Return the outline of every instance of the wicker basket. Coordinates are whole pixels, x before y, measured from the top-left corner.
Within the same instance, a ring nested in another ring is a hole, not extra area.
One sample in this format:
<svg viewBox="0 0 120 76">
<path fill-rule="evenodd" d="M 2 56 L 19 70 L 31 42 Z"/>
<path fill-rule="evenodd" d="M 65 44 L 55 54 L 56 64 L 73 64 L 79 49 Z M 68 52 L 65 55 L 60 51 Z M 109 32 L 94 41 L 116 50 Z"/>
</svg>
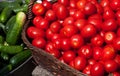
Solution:
<svg viewBox="0 0 120 76">
<path fill-rule="evenodd" d="M 22 33 L 22 38 L 24 42 L 27 46 L 30 50 L 31 48 L 33 59 L 34 57 L 35 62 L 39 65 L 39 64 L 43 66 L 43 67 L 49 71 L 55 76 L 86 76 L 86 75 L 77 70 L 76 70 L 72 68 L 68 65 L 63 63 L 48 53 L 43 50 L 33 46 L 32 45 L 27 37 L 26 32 L 27 26 L 28 28 L 30 24 L 32 19 L 33 19 L 33 12 L 32 14 L 31 9 L 33 5 L 36 0 L 30 0 L 29 7 L 28 6 L 27 20 L 23 28 Z"/>
</svg>

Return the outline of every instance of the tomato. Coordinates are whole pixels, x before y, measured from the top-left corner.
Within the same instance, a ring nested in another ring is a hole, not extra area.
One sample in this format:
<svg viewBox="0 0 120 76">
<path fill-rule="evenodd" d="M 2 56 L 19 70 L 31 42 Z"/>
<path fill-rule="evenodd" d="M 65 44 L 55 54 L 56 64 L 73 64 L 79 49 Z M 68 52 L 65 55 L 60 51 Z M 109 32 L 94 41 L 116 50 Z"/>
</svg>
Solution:
<svg viewBox="0 0 120 76">
<path fill-rule="evenodd" d="M 76 10 L 73 16 L 73 18 L 77 20 L 78 19 L 84 19 L 85 18 L 85 14 L 81 11 L 80 10 Z"/>
<path fill-rule="evenodd" d="M 38 16 L 41 15 L 43 15 L 45 13 L 45 9 L 43 5 L 41 3 L 37 3 L 33 5 L 32 10 L 33 13 Z"/>
<path fill-rule="evenodd" d="M 60 4 L 59 7 L 56 8 L 55 12 L 57 16 L 57 18 L 62 20 L 66 18 L 68 15 L 68 11 L 67 7 L 66 9 L 64 5 Z"/>
<path fill-rule="evenodd" d="M 77 48 L 81 47 L 84 43 L 84 40 L 81 35 L 77 34 L 75 35 L 73 35 L 70 39 L 70 44 L 72 48 Z"/>
<path fill-rule="evenodd" d="M 118 11 L 116 10 L 120 9 L 120 0 L 111 0 L 110 3 L 111 8 L 115 11 Z"/>
<path fill-rule="evenodd" d="M 90 2 L 89 2 L 85 4 L 84 9 L 85 10 L 83 10 L 86 15 L 92 15 L 96 13 L 97 13 L 97 7 L 95 6 L 96 5 Z"/>
<path fill-rule="evenodd" d="M 72 17 L 68 17 L 66 18 L 65 18 L 62 25 L 64 26 L 69 25 L 73 25 L 74 21 L 74 18 Z"/>
<path fill-rule="evenodd" d="M 72 8 L 76 8 L 76 1 L 78 0 L 70 0 L 69 7 Z"/>
<path fill-rule="evenodd" d="M 63 51 L 65 51 L 70 50 L 71 46 L 70 48 L 70 39 L 68 38 L 62 38 L 61 41 L 61 47 Z"/>
<path fill-rule="evenodd" d="M 98 62 L 97 63 L 93 65 L 90 69 L 90 75 L 95 76 L 104 76 L 105 72 L 105 70 L 104 65 Z"/>
<path fill-rule="evenodd" d="M 54 49 L 52 50 L 51 50 L 47 53 L 49 53 L 54 56 L 54 57 L 59 58 L 60 56 L 61 55 L 59 50 L 58 49 Z"/>
<path fill-rule="evenodd" d="M 74 9 L 69 9 L 69 15 L 72 17 L 74 17 L 74 15 L 77 10 L 77 9 L 72 8 Z"/>
<path fill-rule="evenodd" d="M 114 39 L 113 44 L 113 45 L 116 50 L 120 50 L 120 37 L 118 37 Z"/>
<path fill-rule="evenodd" d="M 96 28 L 93 26 L 95 25 L 89 24 L 85 25 L 81 30 L 81 35 L 86 38 L 88 38 L 93 37 L 96 33 Z"/>
<path fill-rule="evenodd" d="M 107 60 L 114 59 L 116 55 L 116 51 L 112 45 L 105 45 L 102 52 L 102 60 L 105 60 L 103 61 Z"/>
<path fill-rule="evenodd" d="M 112 31 L 116 30 L 117 26 L 118 26 L 116 20 L 114 19 L 107 19 L 109 20 L 105 20 L 101 26 L 102 30 L 107 31 Z"/>
<path fill-rule="evenodd" d="M 81 56 L 85 57 L 86 58 L 91 58 L 93 54 L 93 51 L 90 45 L 85 45 L 81 46 L 81 47 L 78 51 L 78 55 Z"/>
<path fill-rule="evenodd" d="M 36 27 L 41 29 L 46 30 L 47 29 L 49 25 L 49 21 L 46 19 L 42 18 L 36 26 L 35 24 Z"/>
<path fill-rule="evenodd" d="M 56 33 L 52 35 L 51 40 L 52 41 L 56 40 L 57 39 L 61 39 L 61 38 L 60 34 Z"/>
<path fill-rule="evenodd" d="M 47 29 L 45 34 L 47 39 L 50 40 L 51 40 L 54 34 L 54 33 L 51 29 Z"/>
<path fill-rule="evenodd" d="M 35 16 L 33 20 L 34 21 L 32 21 L 35 26 L 40 23 L 38 22 L 43 18 L 40 16 Z"/>
<path fill-rule="evenodd" d="M 69 0 L 58 0 L 58 3 L 60 3 L 64 5 L 64 6 L 68 6 L 69 4 Z"/>
<path fill-rule="evenodd" d="M 45 39 L 44 39 L 40 37 L 36 37 L 38 38 L 34 38 L 32 41 L 32 45 L 37 47 L 40 48 L 44 49 L 46 45 L 46 43 Z"/>
<path fill-rule="evenodd" d="M 109 6 L 110 3 L 109 0 L 101 0 L 100 3 L 101 6 L 104 7 Z"/>
<path fill-rule="evenodd" d="M 84 68 L 83 73 L 89 75 L 90 75 L 90 70 L 92 66 L 93 65 L 88 65 Z"/>
<path fill-rule="evenodd" d="M 81 31 L 82 28 L 87 24 L 87 20 L 85 19 L 78 19 L 74 22 L 74 26 L 75 26 Z"/>
<path fill-rule="evenodd" d="M 76 69 L 78 70 L 82 70 L 86 67 L 87 63 L 87 60 L 83 57 L 78 56 L 78 58 L 77 56 L 74 60 L 73 58 L 73 61 L 70 62 L 70 66 L 71 66 Z"/>
<path fill-rule="evenodd" d="M 44 37 L 45 37 L 45 31 L 41 29 L 39 29 L 33 26 L 29 26 L 31 27 L 27 28 L 27 34 L 29 38 Z"/>
<path fill-rule="evenodd" d="M 52 8 L 52 5 L 49 1 L 45 0 L 41 2 L 43 3 L 42 4 L 45 8 L 47 10 Z"/>
<path fill-rule="evenodd" d="M 97 61 L 91 58 L 91 59 L 88 60 L 88 65 L 93 65 L 97 63 Z"/>
<path fill-rule="evenodd" d="M 117 70 L 118 66 L 118 64 L 113 60 L 108 60 L 104 62 L 104 66 L 106 71 L 109 72 L 115 72 Z"/>
<path fill-rule="evenodd" d="M 78 0 L 76 3 L 77 8 L 81 10 L 82 12 L 84 8 L 86 3 L 87 3 L 87 0 Z"/>
<path fill-rule="evenodd" d="M 66 63 L 70 63 L 76 56 L 75 52 L 71 50 L 67 50 L 69 51 L 65 51 L 63 54 L 63 59 Z"/>
<path fill-rule="evenodd" d="M 100 47 L 93 47 L 93 58 L 96 60 L 101 60 L 102 54 L 103 49 Z"/>
<path fill-rule="evenodd" d="M 58 33 L 62 26 L 58 21 L 55 21 L 51 23 L 49 27 L 50 28 L 52 32 L 57 33 Z"/>
<path fill-rule="evenodd" d="M 105 32 L 105 34 L 104 39 L 107 44 L 111 44 L 114 40 L 116 37 L 116 36 L 115 32 L 109 31 L 110 32 Z"/>
<path fill-rule="evenodd" d="M 114 60 L 115 60 L 119 67 L 120 67 L 120 55 L 118 54 L 117 54 Z"/>
<path fill-rule="evenodd" d="M 55 12 L 52 10 L 50 9 L 46 11 L 45 15 L 45 19 L 49 20 L 47 21 L 52 21 L 56 20 L 57 17 L 56 16 Z"/>
<path fill-rule="evenodd" d="M 120 10 L 118 10 L 115 14 L 117 19 L 120 18 Z"/>
<path fill-rule="evenodd" d="M 56 49 L 62 50 L 61 49 L 61 43 L 62 39 L 58 38 L 53 40 L 52 39 L 53 45 Z"/>
<path fill-rule="evenodd" d="M 96 35 L 95 36 L 91 38 L 91 42 L 93 46 L 102 46 L 104 42 L 104 39 L 102 38 L 103 37 L 98 34 Z"/>
</svg>

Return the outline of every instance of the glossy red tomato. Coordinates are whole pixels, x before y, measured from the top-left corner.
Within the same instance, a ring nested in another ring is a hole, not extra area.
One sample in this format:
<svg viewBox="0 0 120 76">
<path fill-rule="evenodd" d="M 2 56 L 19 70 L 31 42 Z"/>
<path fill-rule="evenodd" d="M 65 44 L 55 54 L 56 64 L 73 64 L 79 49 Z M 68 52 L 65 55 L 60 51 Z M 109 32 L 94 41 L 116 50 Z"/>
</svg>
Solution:
<svg viewBox="0 0 120 76">
<path fill-rule="evenodd" d="M 93 26 L 95 25 L 89 24 L 85 25 L 81 30 L 81 35 L 86 38 L 88 38 L 93 37 L 96 33 L 96 28 Z"/>
<path fill-rule="evenodd" d="M 102 30 L 107 31 L 112 31 L 116 30 L 116 29 L 118 25 L 115 19 L 107 19 L 109 20 L 105 20 L 101 26 Z"/>
<path fill-rule="evenodd" d="M 110 3 L 111 8 L 115 11 L 118 11 L 116 10 L 120 9 L 120 0 L 111 0 Z"/>
<path fill-rule="evenodd" d="M 75 20 L 80 19 L 84 19 L 85 18 L 85 14 L 81 11 L 80 10 L 76 10 L 73 16 L 73 17 Z"/>
<path fill-rule="evenodd" d="M 33 13 L 38 16 L 41 15 L 43 15 L 45 13 L 45 9 L 43 5 L 41 3 L 37 3 L 33 5 L 32 10 Z"/>
<path fill-rule="evenodd" d="M 66 63 L 70 63 L 76 56 L 75 52 L 71 50 L 67 50 L 69 51 L 65 51 L 63 54 L 63 58 Z"/>
<path fill-rule="evenodd" d="M 72 17 L 68 17 L 66 18 L 65 18 L 62 25 L 64 26 L 69 25 L 73 25 L 74 21 L 74 18 Z"/>
<path fill-rule="evenodd" d="M 57 33 L 59 32 L 62 26 L 58 21 L 55 21 L 51 23 L 49 27 L 50 28 L 52 32 Z"/>
<path fill-rule="evenodd" d="M 104 42 L 104 41 L 103 37 L 98 34 L 96 35 L 95 36 L 91 38 L 91 42 L 93 46 L 102 46 Z"/>
<path fill-rule="evenodd" d="M 42 3 L 42 4 L 45 8 L 47 10 L 52 8 L 52 4 L 48 1 L 47 0 L 43 0 Z"/>
<path fill-rule="evenodd" d="M 86 3 L 87 3 L 87 0 L 78 0 L 76 3 L 76 7 L 82 11 L 83 11 L 84 8 Z"/>
<path fill-rule="evenodd" d="M 78 0 L 70 0 L 69 7 L 72 8 L 76 8 L 76 1 Z"/>
<path fill-rule="evenodd" d="M 32 41 L 32 45 L 37 47 L 40 48 L 44 49 L 46 45 L 46 40 L 44 38 L 38 37 L 36 39 L 35 37 Z"/>
<path fill-rule="evenodd" d="M 69 65 L 78 70 L 82 70 L 81 71 L 85 68 L 87 64 L 87 60 L 83 57 L 77 56 L 79 57 L 77 57 L 72 61 L 71 61 Z"/>
<path fill-rule="evenodd" d="M 40 16 L 35 16 L 32 22 L 35 26 L 40 23 L 38 22 L 43 18 Z"/>
<path fill-rule="evenodd" d="M 104 7 L 109 6 L 110 3 L 109 0 L 101 0 L 100 3 L 101 6 Z"/>
<path fill-rule="evenodd" d="M 114 39 L 113 44 L 113 45 L 116 50 L 120 50 L 120 37 L 118 37 Z"/>
<path fill-rule="evenodd" d="M 62 39 L 57 38 L 57 39 L 52 40 L 53 44 L 53 46 L 57 49 L 61 50 L 61 43 Z"/>
<path fill-rule="evenodd" d="M 81 47 L 78 51 L 78 55 L 86 58 L 91 58 L 93 54 L 93 50 L 92 50 L 91 46 L 87 45 L 85 45 L 81 46 Z"/>
<path fill-rule="evenodd" d="M 112 45 L 105 45 L 102 52 L 102 60 L 106 61 L 107 60 L 114 59 L 116 55 L 116 51 Z"/>
<path fill-rule="evenodd" d="M 105 32 L 104 39 L 107 44 L 111 44 L 114 40 L 116 37 L 116 36 L 115 32 L 109 31 L 107 32 Z"/>
<path fill-rule="evenodd" d="M 89 75 L 90 75 L 90 70 L 92 66 L 93 65 L 88 65 L 84 68 L 83 73 Z"/>
<path fill-rule="evenodd" d="M 69 6 L 69 0 L 58 0 L 58 3 L 60 3 L 64 5 L 65 6 Z"/>
<path fill-rule="evenodd" d="M 51 29 L 47 29 L 45 35 L 48 40 L 51 40 L 54 34 L 54 33 Z"/>
<path fill-rule="evenodd" d="M 97 61 L 91 58 L 91 59 L 88 60 L 88 65 L 93 65 L 97 63 Z"/>
<path fill-rule="evenodd" d="M 117 70 L 118 66 L 118 64 L 113 60 L 108 60 L 104 62 L 104 66 L 106 71 L 109 72 L 115 72 Z"/>
<path fill-rule="evenodd" d="M 39 29 L 33 26 L 29 26 L 31 27 L 28 27 L 27 32 L 28 37 L 31 38 L 41 37 L 45 37 L 45 31 L 41 29 Z"/>
<path fill-rule="evenodd" d="M 50 9 L 46 11 L 45 15 L 45 19 L 47 19 L 49 21 L 55 21 L 57 17 L 56 16 L 55 12 L 52 10 Z"/>
<path fill-rule="evenodd" d="M 61 41 L 61 47 L 63 51 L 65 51 L 70 50 L 71 46 L 70 48 L 70 39 L 68 38 L 62 38 Z"/>
<path fill-rule="evenodd" d="M 103 49 L 100 47 L 93 47 L 93 58 L 96 60 L 101 60 L 102 54 Z"/>
<path fill-rule="evenodd" d="M 93 65 L 90 69 L 90 75 L 95 76 L 104 76 L 105 72 L 104 65 L 98 62 L 97 63 Z"/>
<path fill-rule="evenodd" d="M 59 50 L 58 49 L 55 49 L 51 50 L 47 53 L 49 53 L 54 56 L 54 57 L 59 58 L 61 54 Z"/>
<path fill-rule="evenodd" d="M 114 60 L 116 61 L 120 69 L 120 55 L 118 54 L 117 54 Z"/>
<path fill-rule="evenodd" d="M 80 34 L 77 34 L 73 35 L 70 39 L 70 44 L 72 48 L 79 48 L 84 44 L 84 40 Z"/>
</svg>

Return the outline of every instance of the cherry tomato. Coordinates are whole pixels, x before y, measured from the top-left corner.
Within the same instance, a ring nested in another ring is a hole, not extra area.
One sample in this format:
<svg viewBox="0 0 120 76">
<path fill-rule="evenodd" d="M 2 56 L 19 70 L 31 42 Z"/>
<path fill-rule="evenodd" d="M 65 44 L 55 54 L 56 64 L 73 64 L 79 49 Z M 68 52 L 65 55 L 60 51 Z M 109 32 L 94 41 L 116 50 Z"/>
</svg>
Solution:
<svg viewBox="0 0 120 76">
<path fill-rule="evenodd" d="M 62 25 L 64 26 L 69 25 L 73 25 L 74 21 L 74 18 L 72 17 L 68 17 L 66 18 L 65 18 Z"/>
<path fill-rule="evenodd" d="M 47 10 L 52 8 L 52 4 L 48 1 L 47 0 L 43 0 L 42 3 L 42 4 L 45 8 Z"/>
<path fill-rule="evenodd" d="M 32 10 L 33 13 L 38 16 L 41 15 L 43 15 L 45 13 L 45 9 L 43 5 L 41 3 L 37 3 L 33 5 Z"/>
<path fill-rule="evenodd" d="M 113 45 L 116 50 L 120 50 L 120 37 L 118 37 L 114 39 L 113 44 Z"/>
<path fill-rule="evenodd" d="M 62 26 L 61 25 L 58 21 L 55 21 L 51 23 L 49 27 L 50 28 L 52 32 L 57 33 L 59 32 Z"/>
<path fill-rule="evenodd" d="M 120 0 L 111 0 L 110 3 L 111 8 L 115 11 L 118 11 L 116 10 L 120 9 Z"/>
<path fill-rule="evenodd" d="M 96 60 L 101 60 L 102 54 L 103 49 L 100 47 L 93 47 L 93 58 Z"/>
</svg>

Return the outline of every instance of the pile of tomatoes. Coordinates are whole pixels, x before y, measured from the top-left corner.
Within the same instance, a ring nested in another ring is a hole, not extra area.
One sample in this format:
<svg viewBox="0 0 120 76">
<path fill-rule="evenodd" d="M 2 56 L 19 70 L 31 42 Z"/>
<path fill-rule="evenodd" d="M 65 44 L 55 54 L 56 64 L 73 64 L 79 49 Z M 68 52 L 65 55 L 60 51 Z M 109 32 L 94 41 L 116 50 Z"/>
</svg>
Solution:
<svg viewBox="0 0 120 76">
<path fill-rule="evenodd" d="M 65 63 L 78 70 L 81 72 L 90 76 L 120 76 L 120 0 L 69 0 L 57 0 L 57 2 L 53 3 L 50 2 L 46 0 L 43 0 L 42 3 L 35 3 L 32 8 L 32 11 L 34 15 L 34 17 L 30 26 L 27 30 L 27 35 L 31 40 L 32 45 L 43 49 L 47 52 L 59 59 L 61 62 Z"/>
</svg>

